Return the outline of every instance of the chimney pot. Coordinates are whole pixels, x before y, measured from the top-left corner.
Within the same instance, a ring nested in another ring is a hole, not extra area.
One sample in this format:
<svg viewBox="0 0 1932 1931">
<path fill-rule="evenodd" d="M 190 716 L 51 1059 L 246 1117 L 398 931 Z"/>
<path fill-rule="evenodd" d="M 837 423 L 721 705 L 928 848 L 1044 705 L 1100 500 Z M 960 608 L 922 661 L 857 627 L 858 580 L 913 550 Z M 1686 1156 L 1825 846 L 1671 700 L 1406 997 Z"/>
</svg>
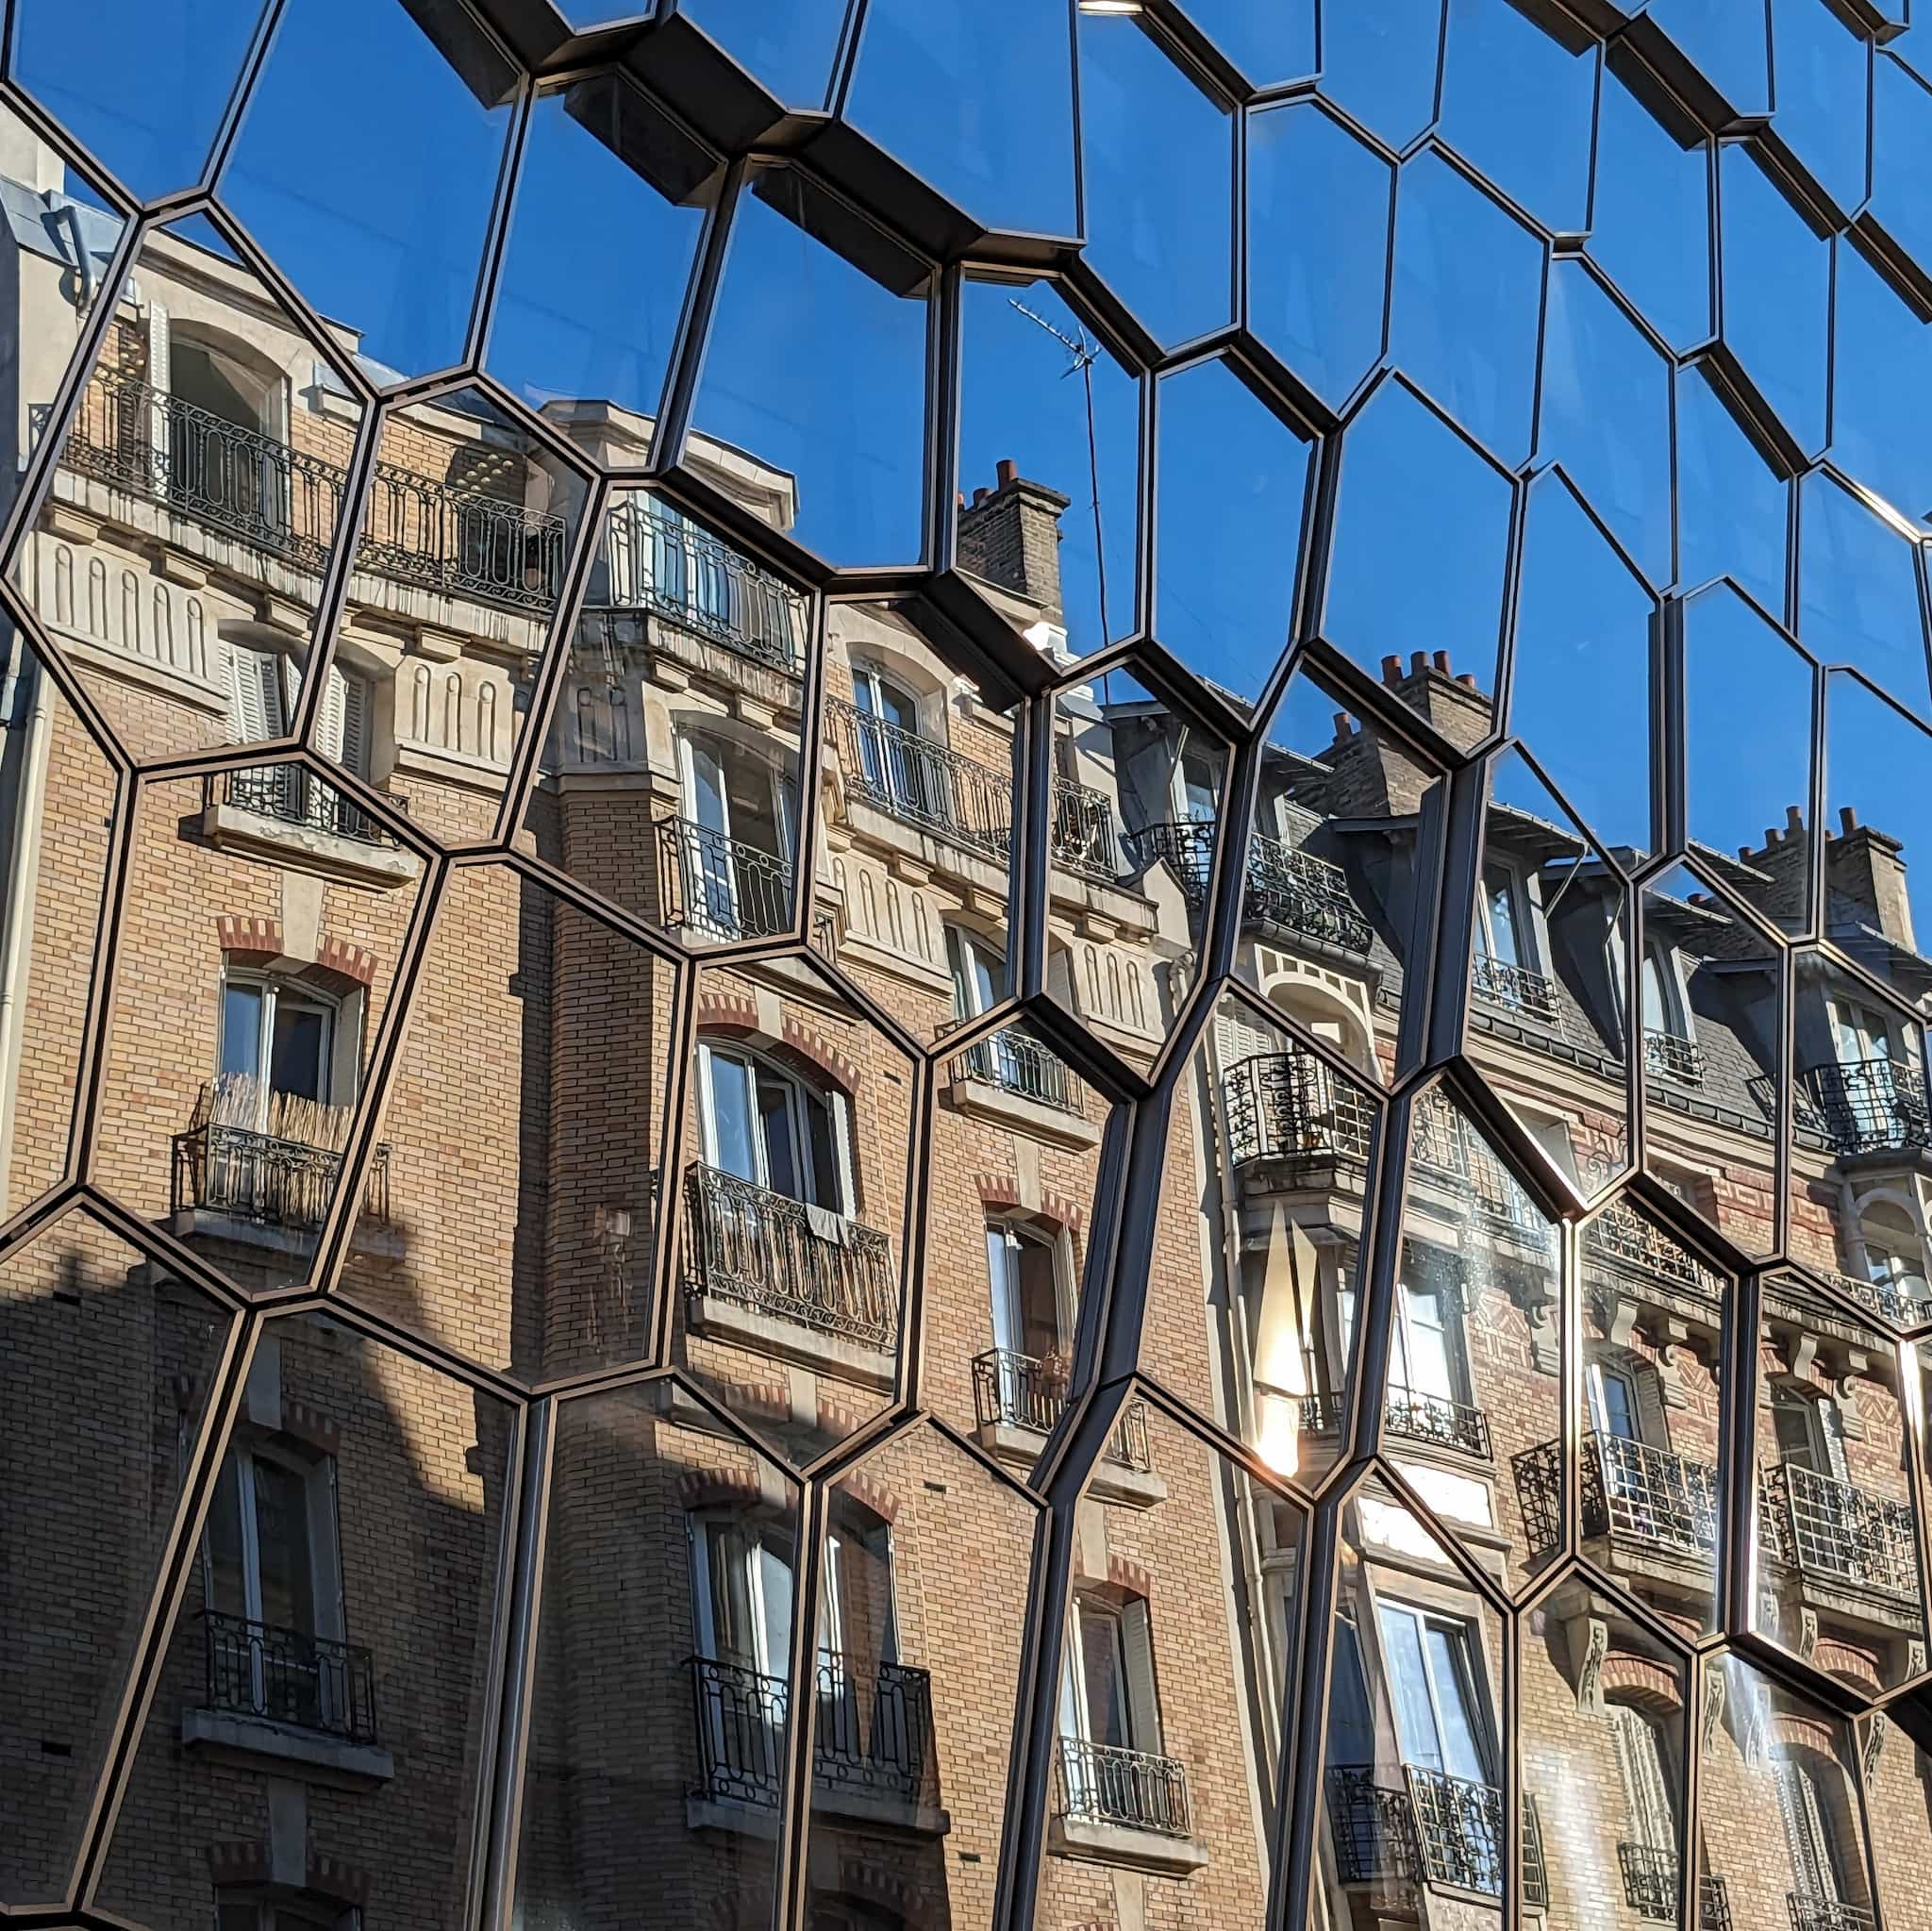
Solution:
<svg viewBox="0 0 1932 1931">
<path fill-rule="evenodd" d="M 1858 827 L 1854 807 L 1850 806 L 1842 806 L 1840 810 L 1840 819 L 1842 831 L 1845 835 L 1850 835 Z"/>
<path fill-rule="evenodd" d="M 1333 714 L 1333 726 L 1336 738 L 1340 740 L 1349 737 L 1352 733 L 1351 715 L 1344 710 L 1340 710 Z"/>
<path fill-rule="evenodd" d="M 999 487 L 1004 487 L 1017 480 L 1016 462 L 1010 458 L 1000 458 L 996 466 L 997 483 Z"/>
<path fill-rule="evenodd" d="M 1766 827 L 1763 836 L 1763 844 L 1767 850 L 1780 843 L 1780 837 L 1778 832 L 1775 828 Z"/>
<path fill-rule="evenodd" d="M 1471 691 L 1478 691 L 1478 686 L 1476 677 L 1474 673 L 1465 672 L 1457 675 L 1456 679 L 1458 685 Z"/>
<path fill-rule="evenodd" d="M 974 489 L 973 499 L 973 505 L 975 508 L 984 502 L 991 492 L 987 486 L 979 486 Z"/>
<path fill-rule="evenodd" d="M 967 499 L 964 491 L 958 491 L 956 494 L 956 507 L 962 509 L 966 507 Z"/>
<path fill-rule="evenodd" d="M 1394 685 L 1400 681 L 1402 674 L 1402 664 L 1399 655 L 1391 654 L 1383 657 L 1381 663 L 1383 679 L 1386 684 Z"/>
<path fill-rule="evenodd" d="M 1444 649 L 1438 649 L 1433 653 L 1431 660 L 1434 668 L 1441 674 L 1447 675 L 1451 674 L 1451 664 L 1448 652 Z"/>
<path fill-rule="evenodd" d="M 1425 669 L 1427 662 L 1426 653 L 1421 650 L 1416 650 L 1411 654 L 1409 669 L 1411 674 L 1421 674 Z"/>
<path fill-rule="evenodd" d="M 1794 804 L 1787 807 L 1787 829 L 1792 833 L 1802 832 L 1804 826 L 1803 813 L 1800 807 Z"/>
</svg>

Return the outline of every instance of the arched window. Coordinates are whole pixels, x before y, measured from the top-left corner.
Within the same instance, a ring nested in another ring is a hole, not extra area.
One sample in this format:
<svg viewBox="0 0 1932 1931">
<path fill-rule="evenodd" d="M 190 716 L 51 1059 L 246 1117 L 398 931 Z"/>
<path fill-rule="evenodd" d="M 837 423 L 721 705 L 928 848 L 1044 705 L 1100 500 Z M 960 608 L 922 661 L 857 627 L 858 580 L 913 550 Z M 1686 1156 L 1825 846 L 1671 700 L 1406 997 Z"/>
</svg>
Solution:
<svg viewBox="0 0 1932 1931">
<path fill-rule="evenodd" d="M 773 1192 L 848 1217 L 856 1210 L 849 1157 L 848 1107 L 844 1093 L 823 1090 L 766 1056 L 721 1040 L 700 1040 L 701 1119 L 706 1164 Z"/>
<path fill-rule="evenodd" d="M 1629 1901 L 1642 1910 L 1657 1906 L 1674 1912 L 1678 1864 L 1676 1784 L 1673 1769 L 1675 1754 L 1668 1736 L 1650 1712 L 1629 1702 L 1615 1702 L 1607 1706 L 1625 1804 L 1625 1835 L 1619 1846 Z"/>
<path fill-rule="evenodd" d="M 1823 1923 L 1848 1922 L 1845 1906 L 1860 1907 L 1865 1902 L 1862 1856 L 1842 1771 L 1830 1760 L 1803 1748 L 1787 1748 L 1774 1764 L 1779 1811 L 1791 1860 L 1793 1923 Z"/>
</svg>

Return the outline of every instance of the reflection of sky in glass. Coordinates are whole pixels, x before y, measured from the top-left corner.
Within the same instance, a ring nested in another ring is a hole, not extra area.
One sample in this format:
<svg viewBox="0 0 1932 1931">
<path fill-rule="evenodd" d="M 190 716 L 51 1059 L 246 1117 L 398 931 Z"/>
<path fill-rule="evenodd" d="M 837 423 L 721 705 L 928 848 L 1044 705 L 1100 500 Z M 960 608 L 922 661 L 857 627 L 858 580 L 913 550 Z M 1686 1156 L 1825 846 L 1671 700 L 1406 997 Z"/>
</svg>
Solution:
<svg viewBox="0 0 1932 1931">
<path fill-rule="evenodd" d="M 1693 367 L 1677 375 L 1678 580 L 1690 588 L 1722 574 L 1730 574 L 1775 617 L 1784 615 L 1790 485 L 1771 470 L 1701 371 Z"/>
<path fill-rule="evenodd" d="M 674 207 L 567 111 L 562 95 L 550 95 L 533 109 L 487 357 L 489 371 L 535 408 L 555 397 L 605 399 L 655 417 L 703 219 L 701 208 Z M 591 230 L 593 222 L 601 232 L 622 231 L 625 245 L 606 247 Z"/>
<path fill-rule="evenodd" d="M 1795 441 L 1807 453 L 1818 451 L 1825 441 L 1825 394 L 1829 311 L 1830 249 L 1740 146 L 1724 148 L 1721 162 L 1724 339 Z"/>
<path fill-rule="evenodd" d="M 1255 0 L 1186 0 L 1185 10 L 1255 87 L 1267 87 L 1313 75 L 1316 64 L 1315 0 L 1269 0 L 1258 6 Z"/>
<path fill-rule="evenodd" d="M 1407 389 L 1391 380 L 1379 389 L 1345 437 L 1324 619 L 1324 635 L 1374 675 L 1384 655 L 1445 650 L 1456 673 L 1473 672 L 1483 690 L 1493 692 L 1511 500 L 1510 485 Z"/>
<path fill-rule="evenodd" d="M 1688 149 L 1607 68 L 1600 92 L 1597 154 L 1590 252 L 1654 328 L 1680 352 L 1707 340 L 1711 331 L 1707 151 L 1700 140 Z"/>
<path fill-rule="evenodd" d="M 1585 496 L 1655 585 L 1661 587 L 1672 577 L 1669 367 L 1579 261 L 1558 261 L 1552 268 L 1545 332 L 1538 457 L 1561 460 Z"/>
<path fill-rule="evenodd" d="M 1388 144 L 1401 150 L 1434 118 L 1443 0 L 1348 0 L 1348 4 L 1323 8 L 1323 92 Z"/>
<path fill-rule="evenodd" d="M 1924 714 L 1928 707 L 1927 675 L 1914 545 L 1846 490 L 1820 473 L 1800 484 L 1798 637 L 1823 661 L 1853 664 L 1908 707 Z"/>
<path fill-rule="evenodd" d="M 1603 843 L 1649 848 L 1650 683 L 1652 599 L 1607 542 L 1558 474 L 1545 474 L 1531 488 L 1515 629 L 1510 731 L 1535 754 L 1554 782 Z"/>
<path fill-rule="evenodd" d="M 825 105 L 847 0 L 680 0 L 678 12 L 691 18 L 777 99 L 793 107 L 819 108 Z"/>
<path fill-rule="evenodd" d="M 1225 325 L 1231 316 L 1231 120 L 1175 68 L 1132 17 L 1082 13 L 1078 20 L 1087 260 L 1159 339 L 1171 345 Z"/>
<path fill-rule="evenodd" d="M 1415 158 L 1403 169 L 1398 190 L 1391 351 L 1397 363 L 1501 460 L 1513 465 L 1529 454 L 1543 248 L 1537 237 L 1432 151 Z"/>
<path fill-rule="evenodd" d="M 1885 497 L 1900 515 L 1916 520 L 1932 513 L 1932 331 L 1849 241 L 1837 250 L 1833 354 L 1833 458 L 1860 484 Z"/>
<path fill-rule="evenodd" d="M 797 477 L 798 509 L 794 535 L 839 565 L 912 561 L 920 555 L 926 311 L 924 302 L 893 296 L 751 191 L 741 194 L 693 421 L 698 432 L 732 444 Z"/>
<path fill-rule="evenodd" d="M 1074 342 L 1093 340 L 1050 286 L 968 282 L 963 298 L 959 490 L 970 499 L 975 488 L 993 486 L 999 461 L 1012 459 L 1020 475 L 1071 498 L 1060 519 L 1059 570 L 1071 648 L 1090 652 L 1108 640 L 1102 630 L 1092 499 L 1095 463 L 1090 459 L 1087 408 L 1089 383 L 1074 366 L 1074 354 L 1013 305 L 1018 302 Z M 1091 369 L 1108 623 L 1115 639 L 1134 629 L 1139 406 L 1139 386 L 1104 354 Z"/>
<path fill-rule="evenodd" d="M 1932 178 L 1932 92 L 1902 64 L 1882 56 L 1874 63 L 1873 141 L 1874 170 L 1873 213 L 1883 227 L 1897 239 L 1924 271 L 1932 272 L 1932 211 L 1926 208 L 1925 183 Z"/>
<path fill-rule="evenodd" d="M 1869 44 L 1844 25 L 1826 0 L 1777 0 L 1773 14 L 1777 106 L 1774 123 L 1778 134 L 1844 211 L 1856 210 L 1865 193 Z"/>
<path fill-rule="evenodd" d="M 1826 678 L 1825 751 L 1825 826 L 1830 834 L 1840 830 L 1840 810 L 1850 807 L 1858 824 L 1873 826 L 1903 842 L 1902 859 L 1917 881 L 1932 874 L 1932 739 L 1852 676 L 1840 672 Z M 1927 937 L 1923 899 L 1917 923 L 1922 942 Z"/>
<path fill-rule="evenodd" d="M 1770 51 L 1766 30 L 1766 8 L 1751 0 L 1650 0 L 1648 13 L 1690 58 L 1693 63 L 1740 113 L 1763 112 L 1771 106 Z"/>
<path fill-rule="evenodd" d="M 1393 171 L 1367 146 L 1314 105 L 1299 105 L 1251 115 L 1248 126 L 1249 325 L 1319 396 L 1338 408 L 1380 354 L 1388 272 L 1387 257 Z"/>
<path fill-rule="evenodd" d="M 1072 125 L 1072 36 L 1064 10 L 1029 0 L 871 0 L 845 119 L 989 226 L 1069 237 L 1076 230 Z"/>
<path fill-rule="evenodd" d="M 1690 839 L 1733 856 L 1740 847 L 1760 848 L 1766 828 L 1784 828 L 1790 805 L 1807 806 L 1808 780 L 1813 672 L 1797 651 L 1726 586 L 1692 597 L 1684 611 L 1684 650 L 1687 826 Z"/>
<path fill-rule="evenodd" d="M 1595 71 L 1594 43 L 1581 39 L 1581 53 L 1565 46 L 1508 0 L 1450 0 L 1442 84 L 1441 138 L 1526 211 L 1557 233 L 1578 234 L 1586 227 Z"/>
<path fill-rule="evenodd" d="M 149 197 L 192 184 L 201 173 L 262 7 L 259 0 L 18 0 L 13 73 L 136 195 Z"/>
<path fill-rule="evenodd" d="M 1211 361 L 1169 376 L 1160 383 L 1155 635 L 1201 675 L 1246 697 L 1254 697 L 1288 646 L 1310 449 L 1220 363 Z"/>
<path fill-rule="evenodd" d="M 425 373 L 458 361 L 462 354 L 508 124 L 508 110 L 485 108 L 407 12 L 390 0 L 291 0 L 221 184 L 225 202 L 304 295 L 327 317 L 361 330 L 363 352 L 407 374 Z"/>
</svg>

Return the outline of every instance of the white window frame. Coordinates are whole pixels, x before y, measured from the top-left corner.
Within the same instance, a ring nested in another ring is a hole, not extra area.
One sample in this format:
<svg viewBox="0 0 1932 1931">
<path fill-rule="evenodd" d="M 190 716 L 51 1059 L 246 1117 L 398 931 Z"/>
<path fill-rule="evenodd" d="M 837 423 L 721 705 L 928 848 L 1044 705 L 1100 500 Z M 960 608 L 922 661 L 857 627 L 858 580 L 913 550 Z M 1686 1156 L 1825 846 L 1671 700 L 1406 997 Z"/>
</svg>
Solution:
<svg viewBox="0 0 1932 1931">
<path fill-rule="evenodd" d="M 322 1056 L 322 1104 L 331 1107 L 353 1106 L 359 1076 L 358 1015 L 353 1001 L 277 974 L 229 967 L 222 974 L 215 1058 L 215 1076 L 222 1077 L 225 1045 L 227 997 L 230 989 L 255 989 L 260 999 L 257 1063 L 253 1073 L 258 1095 L 258 1131 L 266 1131 L 276 1007 L 285 998 L 320 1008 L 327 1015 L 327 1033 Z"/>
<path fill-rule="evenodd" d="M 1435 1396 L 1467 1406 L 1472 1401 L 1472 1377 L 1467 1347 L 1465 1296 L 1459 1285 L 1449 1281 L 1440 1290 L 1412 1290 L 1405 1268 L 1398 1277 L 1394 1310 L 1393 1355 L 1390 1364 L 1391 1397 L 1399 1387 L 1409 1393 Z M 1416 1320 L 1410 1302 L 1417 1291 L 1439 1292 L 1454 1304 L 1451 1318 L 1433 1328 L 1441 1336 L 1451 1389 L 1448 1393 L 1419 1388 L 1412 1379 L 1414 1354 L 1413 1335 L 1418 1328 L 1428 1329 L 1429 1323 Z"/>
<path fill-rule="evenodd" d="M 1432 1628 L 1449 1633 L 1461 1663 L 1457 1686 L 1465 1726 L 1487 1786 L 1496 1787 L 1499 1756 L 1479 1629 L 1468 1617 L 1423 1604 L 1382 1595 L 1376 1599 L 1376 1630 L 1383 1652 L 1383 1666 L 1402 1762 L 1418 1769 L 1427 1769 L 1409 1755 L 1415 1741 L 1403 1734 L 1401 1717 L 1403 1699 L 1395 1690 L 1393 1665 L 1384 1635 L 1388 1616 L 1404 1616 L 1416 1623 L 1425 1694 L 1439 1748 L 1444 1733 L 1443 1712 L 1446 1706 L 1426 1635 Z M 1441 1774 L 1459 1775 L 1445 1769 Z"/>
<path fill-rule="evenodd" d="M 1127 1741 L 1122 1747 L 1142 1755 L 1158 1756 L 1163 1752 L 1149 1606 L 1143 1597 L 1131 1596 L 1117 1604 L 1093 1592 L 1076 1591 L 1070 1610 L 1059 1706 L 1059 1734 L 1065 1739 L 1098 1748 L 1082 1632 L 1088 1616 L 1108 1622 L 1114 1633 L 1118 1657 L 1121 1729 Z"/>
<path fill-rule="evenodd" d="M 837 1086 L 814 1087 L 793 1071 L 756 1049 L 700 1038 L 698 1044 L 701 1139 L 706 1165 L 720 1166 L 713 1064 L 720 1057 L 749 1067 L 755 1083 L 760 1070 L 773 1075 L 791 1089 L 795 1099 L 791 1113 L 794 1164 L 808 1196 L 816 1193 L 818 1176 L 803 1112 L 807 1094 L 821 1101 L 828 1109 L 838 1172 L 836 1175 L 840 1206 L 835 1210 L 850 1220 L 856 1214 L 856 1190 L 852 1167 L 852 1139 L 849 1101 Z M 763 1137 L 754 1122 L 751 1142 L 758 1176 L 752 1184 L 773 1191 Z"/>
<path fill-rule="evenodd" d="M 1512 965 L 1523 971 L 1541 974 L 1543 971 L 1543 955 L 1537 917 L 1538 909 L 1521 868 L 1511 858 L 1492 854 L 1485 857 L 1479 875 L 1477 935 L 1482 955 L 1498 964 Z M 1495 949 L 1491 908 L 1491 874 L 1502 874 L 1509 902 L 1516 954 L 1514 960 L 1504 960 Z"/>
</svg>

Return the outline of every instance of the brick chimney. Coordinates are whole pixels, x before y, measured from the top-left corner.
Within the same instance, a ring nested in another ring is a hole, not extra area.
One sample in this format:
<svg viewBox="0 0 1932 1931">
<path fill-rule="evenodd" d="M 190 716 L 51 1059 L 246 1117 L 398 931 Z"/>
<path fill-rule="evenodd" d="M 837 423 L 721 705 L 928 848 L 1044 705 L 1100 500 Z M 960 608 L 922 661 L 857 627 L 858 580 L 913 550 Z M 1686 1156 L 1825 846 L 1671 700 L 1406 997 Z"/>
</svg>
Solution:
<svg viewBox="0 0 1932 1931">
<path fill-rule="evenodd" d="M 1760 848 L 1740 847 L 1739 860 L 1764 875 L 1765 882 L 1740 881 L 1739 887 L 1757 907 L 1774 923 L 1785 925 L 1804 924 L 1807 841 L 1802 809 L 1794 804 L 1787 807 L 1785 825 L 1765 828 Z"/>
<path fill-rule="evenodd" d="M 1309 800 L 1326 814 L 1341 817 L 1403 815 L 1416 810 L 1434 775 L 1396 742 L 1367 724 L 1358 724 L 1347 712 L 1337 712 L 1334 719 L 1335 738 L 1321 758 L 1334 774 Z M 1464 749 L 1477 741 L 1489 729 L 1493 707 L 1471 674 L 1455 674 L 1446 651 L 1414 653 L 1406 668 L 1399 655 L 1382 659 L 1382 682 L 1399 699 L 1430 719 L 1444 735 Z"/>
<path fill-rule="evenodd" d="M 1490 696 L 1481 691 L 1473 673 L 1454 674 L 1447 651 L 1412 651 L 1406 671 L 1399 656 L 1390 655 L 1382 659 L 1382 681 L 1402 702 L 1422 715 L 1458 750 L 1469 751 L 1491 727 L 1493 708 Z"/>
<path fill-rule="evenodd" d="M 960 568 L 1025 599 L 1057 624 L 1064 620 L 1058 554 L 1060 517 L 1072 500 L 1047 487 L 1021 478 L 1011 458 L 999 460 L 995 487 L 975 489 L 971 501 L 961 506 L 958 519 L 958 552 Z"/>
<path fill-rule="evenodd" d="M 1836 834 L 1827 831 L 1825 861 L 1828 891 L 1857 904 L 1889 941 L 1916 951 L 1902 841 L 1875 829 L 1859 824 L 1851 807 L 1840 808 L 1840 830 Z"/>
</svg>

